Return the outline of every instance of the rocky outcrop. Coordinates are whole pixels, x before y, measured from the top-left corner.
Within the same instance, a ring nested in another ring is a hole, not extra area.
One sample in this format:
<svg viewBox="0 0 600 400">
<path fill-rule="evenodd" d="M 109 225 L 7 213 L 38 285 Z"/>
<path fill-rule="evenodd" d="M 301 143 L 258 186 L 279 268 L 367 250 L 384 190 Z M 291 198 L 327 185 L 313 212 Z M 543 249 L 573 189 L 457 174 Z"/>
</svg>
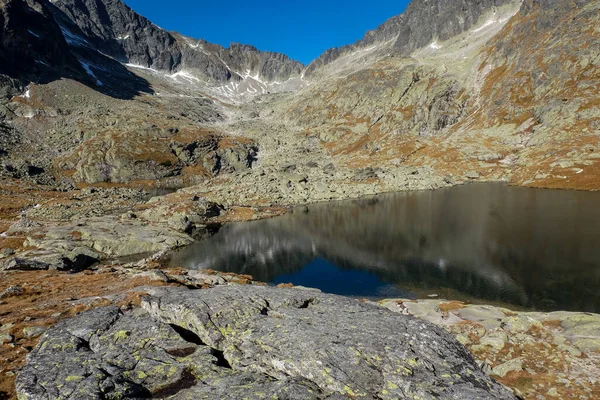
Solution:
<svg viewBox="0 0 600 400">
<path fill-rule="evenodd" d="M 467 398 L 510 399 L 514 396 L 483 373 L 463 347 L 448 334 L 431 324 L 409 317 L 398 315 L 377 306 L 305 289 L 280 289 L 251 286 L 229 286 L 197 291 L 173 289 L 159 290 L 141 303 L 144 310 L 123 314 L 116 308 L 103 308 L 82 314 L 50 329 L 28 357 L 28 363 L 17 379 L 17 389 L 21 399 L 88 398 L 170 397 L 179 399 L 196 398 L 286 398 L 290 399 L 397 398 L 433 398 L 462 399 Z"/>
<path fill-rule="evenodd" d="M 187 127 L 180 129 L 175 127 L 161 128 L 142 119 L 135 125 L 130 118 L 118 126 L 96 127 L 98 131 L 95 136 L 79 145 L 69 154 L 55 159 L 55 166 L 60 171 L 72 171 L 71 176 L 77 182 L 97 183 L 102 182 L 123 183 L 141 179 L 154 180 L 189 177 L 198 181 L 220 174 L 246 170 L 251 168 L 259 149 L 249 140 L 242 138 L 234 138 L 219 132 Z M 197 102 L 197 111 L 207 114 L 208 118 L 215 118 L 211 101 Z"/>
</svg>

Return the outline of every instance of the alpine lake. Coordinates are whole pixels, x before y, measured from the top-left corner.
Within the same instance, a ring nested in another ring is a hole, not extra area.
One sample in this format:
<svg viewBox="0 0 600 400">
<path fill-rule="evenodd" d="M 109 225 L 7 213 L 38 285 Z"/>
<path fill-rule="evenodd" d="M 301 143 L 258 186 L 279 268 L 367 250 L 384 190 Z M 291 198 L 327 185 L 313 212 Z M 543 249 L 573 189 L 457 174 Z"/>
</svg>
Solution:
<svg viewBox="0 0 600 400">
<path fill-rule="evenodd" d="M 194 269 L 208 269 L 252 275 L 254 279 L 272 284 L 288 283 L 320 289 L 324 292 L 363 298 L 419 298 L 436 297 L 480 303 L 509 305 L 514 308 L 545 311 L 562 310 L 600 312 L 600 192 L 565 191 L 515 187 L 500 183 L 478 183 L 443 189 L 386 194 L 364 199 L 316 204 L 297 208 L 282 216 L 266 220 L 227 224 L 212 238 L 198 242 L 172 254 L 170 265 Z"/>
</svg>

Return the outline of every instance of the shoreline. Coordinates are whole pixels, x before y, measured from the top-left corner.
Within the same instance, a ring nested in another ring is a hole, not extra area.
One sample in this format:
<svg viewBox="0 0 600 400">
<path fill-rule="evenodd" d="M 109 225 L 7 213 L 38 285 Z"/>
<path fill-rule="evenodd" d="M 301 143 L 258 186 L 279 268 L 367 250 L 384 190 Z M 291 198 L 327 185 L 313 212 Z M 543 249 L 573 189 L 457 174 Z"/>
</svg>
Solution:
<svg viewBox="0 0 600 400">
<path fill-rule="evenodd" d="M 426 320 L 445 329 L 467 348 L 484 371 L 525 399 L 532 399 L 539 394 L 561 398 L 596 398 L 600 391 L 600 314 L 561 311 L 547 312 L 516 311 L 496 306 L 468 304 L 453 299 L 387 299 L 375 301 L 364 299 L 354 300 L 377 304 L 392 311 Z M 152 287 L 169 286 L 181 286 L 200 290 L 220 285 L 268 285 L 254 280 L 250 276 L 206 270 L 162 269 L 159 262 L 152 258 L 123 266 L 107 266 L 74 274 L 59 271 L 33 272 L 14 271 L 2 272 L 4 282 L 10 282 L 12 294 L 1 294 L 0 311 L 2 318 L 0 337 L 12 336 L 1 347 L 0 359 L 11 361 L 0 370 L 0 394 L 3 390 L 9 397 L 13 395 L 15 374 L 24 365 L 25 357 L 45 330 L 59 321 L 69 318 L 84 310 L 111 305 L 116 305 L 126 310 L 138 307 L 142 298 Z M 31 283 L 32 277 L 43 278 L 37 285 Z M 291 288 L 292 284 L 281 284 L 276 287 Z"/>
<path fill-rule="evenodd" d="M 196 194 L 189 188 L 146 201 L 139 201 L 125 189 L 113 188 L 71 192 L 43 192 L 39 186 L 20 187 L 21 182 L 11 182 L 15 186 L 5 188 L 9 198 L 0 199 L 5 206 L 0 214 L 2 233 L 19 219 L 35 221 L 18 238 L 0 237 L 0 249 L 17 244 L 17 255 L 32 251 L 31 244 L 47 245 L 45 256 L 51 256 L 53 250 L 76 249 L 87 244 L 92 250 L 100 247 L 96 241 L 86 243 L 86 235 L 101 234 L 107 237 L 104 249 L 119 249 L 124 240 L 130 240 L 134 248 L 137 239 L 124 236 L 118 227 L 131 225 L 136 235 L 143 234 L 144 230 L 154 229 L 165 238 L 190 236 L 183 231 L 191 224 L 206 230 L 208 225 L 256 220 L 282 215 L 294 208 L 319 203 L 366 199 L 399 191 L 364 195 L 357 198 L 334 200 L 323 200 L 287 206 L 225 206 L 215 215 L 211 214 L 214 203 Z M 113 304 L 128 308 L 137 307 L 145 286 L 180 286 L 204 288 L 221 284 L 256 284 L 251 277 L 213 272 L 206 276 L 202 273 L 189 275 L 189 271 L 175 268 L 163 269 L 158 256 L 175 248 L 162 242 L 149 258 L 123 265 L 108 264 L 72 271 L 58 271 L 50 269 L 19 271 L 1 271 L 2 281 L 0 288 L 0 333 L 3 364 L 0 373 L 0 393 L 5 392 L 8 397 L 14 396 L 15 371 L 22 367 L 26 355 L 33 347 L 42 332 L 50 326 L 83 310 Z M 407 307 L 391 311 L 404 312 L 412 308 L 412 302 L 428 312 L 413 310 L 416 317 L 435 319 L 463 342 L 465 336 L 471 341 L 464 343 L 477 358 L 486 363 L 486 371 L 506 372 L 499 380 L 528 399 L 541 392 L 567 396 L 600 397 L 600 338 L 591 339 L 599 342 L 598 349 L 588 355 L 565 341 L 557 345 L 554 340 L 563 327 L 552 320 L 525 323 L 529 329 L 515 332 L 516 343 L 512 342 L 512 334 L 503 336 L 495 322 L 490 332 L 495 334 L 486 338 L 486 320 L 458 320 L 461 309 L 482 308 L 489 310 L 506 310 L 508 314 L 495 317 L 502 320 L 528 313 L 489 305 L 471 305 L 451 299 L 383 300 L 377 302 L 395 309 L 399 303 Z M 590 369 L 594 373 L 574 378 L 579 384 L 569 388 L 564 374 L 552 376 L 542 371 L 553 367 L 552 353 L 541 349 L 545 343 L 553 349 L 559 349 L 562 358 L 559 365 L 576 365 Z M 101 208 L 101 225 L 94 227 L 94 217 L 79 218 L 91 209 L 114 198 L 122 200 L 122 211 Z M 512 361 L 519 357 L 540 362 L 537 370 L 525 362 Z M 574 315 L 591 316 L 600 323 L 599 314 L 579 313 Z M 46 215 L 57 215 L 62 218 L 45 220 Z M 11 194 L 11 188 L 24 200 Z M 532 356 L 521 357 L 525 350 Z M 405 189 L 400 192 L 411 192 L 415 189 Z M 478 347 L 483 339 L 485 348 Z M 499 183 L 521 187 L 507 182 Z"/>
</svg>

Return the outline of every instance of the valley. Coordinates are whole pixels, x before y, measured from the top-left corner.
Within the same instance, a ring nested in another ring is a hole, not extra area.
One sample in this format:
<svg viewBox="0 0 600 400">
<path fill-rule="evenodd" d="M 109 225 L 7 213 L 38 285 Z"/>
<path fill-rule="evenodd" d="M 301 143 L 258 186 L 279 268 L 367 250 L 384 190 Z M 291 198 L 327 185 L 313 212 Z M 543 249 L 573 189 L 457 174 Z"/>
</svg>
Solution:
<svg viewBox="0 0 600 400">
<path fill-rule="evenodd" d="M 212 287 L 232 283 L 256 283 L 252 277 L 219 274 L 194 278 L 192 272 L 168 262 L 173 250 L 204 241 L 232 223 L 277 217 L 305 205 L 406 191 L 429 191 L 473 183 L 502 183 L 517 187 L 586 191 L 600 191 L 600 2 L 595 0 L 465 0 L 461 2 L 413 0 L 404 13 L 394 16 L 353 44 L 328 50 L 306 66 L 280 53 L 263 52 L 250 45 L 233 43 L 227 48 L 160 28 L 119 0 L 0 0 L 0 266 L 3 284 L 0 289 L 2 343 L 0 387 L 7 397 L 15 396 L 15 376 L 38 337 L 25 337 L 22 328 L 53 325 L 85 309 L 115 304 L 128 310 L 137 308 L 148 286 Z M 562 396 L 598 397 L 597 320 L 590 320 L 586 346 L 560 350 L 585 360 L 575 393 L 555 376 L 539 380 L 525 368 L 502 381 L 529 399 L 555 388 Z M 572 330 L 568 315 L 564 324 L 536 316 L 545 329 Z M 365 244 L 360 240 L 338 251 L 351 254 Z M 371 215 L 355 229 L 375 229 Z M 44 304 L 48 312 L 22 313 L 23 303 L 30 311 Z M 516 346 L 510 357 L 498 356 L 505 363 L 520 355 Z M 70 293 L 59 301 L 52 300 L 61 289 Z M 492 357 L 480 348 L 475 348 L 478 357 Z M 555 337 L 544 331 L 543 343 Z M 337 219 L 327 212 L 321 221 Z M 521 241 L 535 243 L 538 234 Z M 581 216 L 575 212 L 565 225 Z M 488 359 L 493 368 L 502 363 Z"/>
</svg>

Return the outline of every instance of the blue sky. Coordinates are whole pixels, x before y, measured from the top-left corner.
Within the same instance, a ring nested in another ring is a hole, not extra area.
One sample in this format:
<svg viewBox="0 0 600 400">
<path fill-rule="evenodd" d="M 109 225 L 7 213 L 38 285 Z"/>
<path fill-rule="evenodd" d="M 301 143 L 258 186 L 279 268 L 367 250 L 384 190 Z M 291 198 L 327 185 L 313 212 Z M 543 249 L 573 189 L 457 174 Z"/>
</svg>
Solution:
<svg viewBox="0 0 600 400">
<path fill-rule="evenodd" d="M 232 42 L 251 44 L 262 50 L 281 52 L 305 64 L 316 58 L 326 49 L 352 43 L 361 38 L 367 30 L 373 29 L 389 18 L 403 12 L 409 0 L 307 0 L 301 1 L 277 0 L 263 0 L 247 1 L 233 0 L 219 1 L 177 0 L 123 0 L 133 9 L 164 29 L 177 31 L 187 36 L 204 39 L 210 42 L 220 44 L 226 47 Z"/>
</svg>

